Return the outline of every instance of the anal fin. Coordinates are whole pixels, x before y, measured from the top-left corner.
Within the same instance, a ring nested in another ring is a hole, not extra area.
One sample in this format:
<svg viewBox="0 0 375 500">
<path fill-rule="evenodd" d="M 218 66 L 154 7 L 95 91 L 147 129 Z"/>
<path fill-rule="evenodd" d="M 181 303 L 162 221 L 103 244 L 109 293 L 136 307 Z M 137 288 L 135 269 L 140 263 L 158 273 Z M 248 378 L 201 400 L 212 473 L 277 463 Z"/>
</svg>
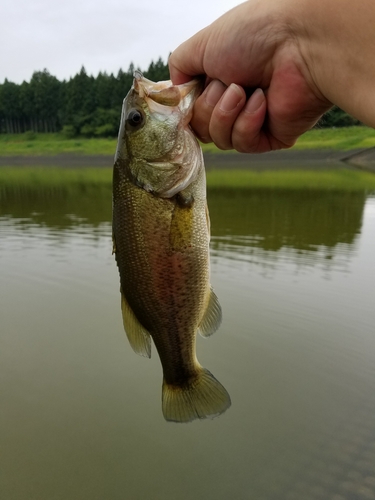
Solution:
<svg viewBox="0 0 375 500">
<path fill-rule="evenodd" d="M 199 325 L 198 331 L 201 336 L 206 337 L 211 336 L 219 327 L 221 323 L 222 319 L 222 310 L 218 299 L 211 286 L 207 305 L 206 310 L 201 321 Z"/>
<path fill-rule="evenodd" d="M 134 352 L 142 356 L 150 358 L 151 356 L 151 337 L 148 331 L 141 325 L 128 303 L 122 291 L 121 292 L 121 306 L 124 328 L 130 344 Z"/>
</svg>

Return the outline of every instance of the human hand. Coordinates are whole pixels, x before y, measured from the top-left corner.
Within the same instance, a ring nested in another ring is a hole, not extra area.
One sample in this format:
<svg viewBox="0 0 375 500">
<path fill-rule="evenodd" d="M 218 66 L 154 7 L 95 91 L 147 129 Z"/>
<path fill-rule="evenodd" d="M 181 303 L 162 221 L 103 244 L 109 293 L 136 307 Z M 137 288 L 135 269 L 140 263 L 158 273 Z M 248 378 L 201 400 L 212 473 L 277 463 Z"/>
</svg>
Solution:
<svg viewBox="0 0 375 500">
<path fill-rule="evenodd" d="M 238 151 L 256 153 L 291 147 L 299 136 L 312 127 L 332 104 L 321 92 L 315 83 L 301 46 L 301 38 L 296 37 L 297 27 L 303 34 L 303 30 L 293 19 L 295 1 L 275 2 L 265 2 L 261 0 L 250 0 L 233 9 L 178 47 L 170 56 L 169 63 L 171 78 L 175 84 L 187 82 L 195 75 L 207 75 L 209 83 L 195 105 L 191 126 L 203 142 L 213 142 L 221 149 L 234 149 Z"/>
</svg>

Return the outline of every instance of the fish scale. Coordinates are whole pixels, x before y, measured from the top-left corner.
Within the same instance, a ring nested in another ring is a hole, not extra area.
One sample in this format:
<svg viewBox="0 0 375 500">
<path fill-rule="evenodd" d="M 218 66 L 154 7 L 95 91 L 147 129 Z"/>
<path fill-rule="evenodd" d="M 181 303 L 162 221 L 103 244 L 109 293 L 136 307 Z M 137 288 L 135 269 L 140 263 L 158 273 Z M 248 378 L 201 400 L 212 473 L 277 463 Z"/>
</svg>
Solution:
<svg viewBox="0 0 375 500">
<path fill-rule="evenodd" d="M 124 102 L 113 176 L 113 229 L 114 251 L 120 275 L 123 322 L 128 339 L 135 352 L 147 357 L 151 355 L 151 337 L 158 352 L 163 370 L 162 407 L 165 420 L 183 422 L 219 415 L 231 405 L 228 393 L 212 374 L 198 363 L 196 355 L 196 337 L 198 330 L 204 336 L 209 336 L 217 329 L 221 321 L 221 307 L 209 283 L 209 221 L 206 200 L 206 183 L 202 152 L 188 124 L 194 102 L 200 91 L 200 84 L 196 81 L 174 87 L 171 82 L 151 82 L 137 72 L 131 89 Z"/>
</svg>

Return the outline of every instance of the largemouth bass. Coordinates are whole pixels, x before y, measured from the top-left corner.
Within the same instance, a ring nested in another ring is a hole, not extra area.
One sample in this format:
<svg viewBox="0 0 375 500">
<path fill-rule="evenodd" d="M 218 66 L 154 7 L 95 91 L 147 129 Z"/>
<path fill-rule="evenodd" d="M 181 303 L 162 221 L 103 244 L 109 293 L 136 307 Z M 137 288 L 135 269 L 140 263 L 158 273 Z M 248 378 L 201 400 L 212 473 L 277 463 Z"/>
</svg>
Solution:
<svg viewBox="0 0 375 500">
<path fill-rule="evenodd" d="M 133 350 L 140 355 L 151 357 L 151 336 L 157 349 L 163 369 L 162 408 L 165 419 L 170 421 L 185 422 L 219 415 L 230 406 L 230 398 L 226 390 L 211 374 L 198 363 L 196 356 L 196 336 L 198 331 L 204 338 L 215 332 L 221 322 L 221 307 L 209 281 L 209 250 L 210 226 L 206 200 L 206 183 L 202 151 L 189 126 L 193 105 L 201 90 L 199 80 L 176 86 L 169 81 L 155 83 L 143 77 L 140 72 L 135 72 L 133 85 L 124 101 L 113 174 L 113 236 L 114 252 L 119 270 L 121 287 L 121 304 L 124 328 Z"/>
</svg>

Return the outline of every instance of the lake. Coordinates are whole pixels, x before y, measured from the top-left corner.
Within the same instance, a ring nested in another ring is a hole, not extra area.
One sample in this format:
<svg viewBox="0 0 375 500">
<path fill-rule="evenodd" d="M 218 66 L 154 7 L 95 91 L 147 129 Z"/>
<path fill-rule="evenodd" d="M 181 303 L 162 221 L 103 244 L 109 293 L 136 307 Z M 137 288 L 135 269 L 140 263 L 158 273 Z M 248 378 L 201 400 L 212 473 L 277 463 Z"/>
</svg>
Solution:
<svg viewBox="0 0 375 500">
<path fill-rule="evenodd" d="M 365 192 L 219 189 L 208 192 L 212 229 L 211 253 L 212 283 L 223 307 L 223 326 L 209 339 L 198 338 L 197 350 L 200 363 L 214 373 L 231 395 L 232 407 L 219 418 L 187 424 L 165 423 L 161 410 L 161 366 L 154 347 L 150 361 L 134 354 L 122 328 L 118 273 L 111 251 L 111 192 L 63 198 L 50 196 L 3 200 L 0 209 L 0 399 L 0 497 L 5 500 L 229 500 L 375 499 L 375 197 Z"/>
</svg>

